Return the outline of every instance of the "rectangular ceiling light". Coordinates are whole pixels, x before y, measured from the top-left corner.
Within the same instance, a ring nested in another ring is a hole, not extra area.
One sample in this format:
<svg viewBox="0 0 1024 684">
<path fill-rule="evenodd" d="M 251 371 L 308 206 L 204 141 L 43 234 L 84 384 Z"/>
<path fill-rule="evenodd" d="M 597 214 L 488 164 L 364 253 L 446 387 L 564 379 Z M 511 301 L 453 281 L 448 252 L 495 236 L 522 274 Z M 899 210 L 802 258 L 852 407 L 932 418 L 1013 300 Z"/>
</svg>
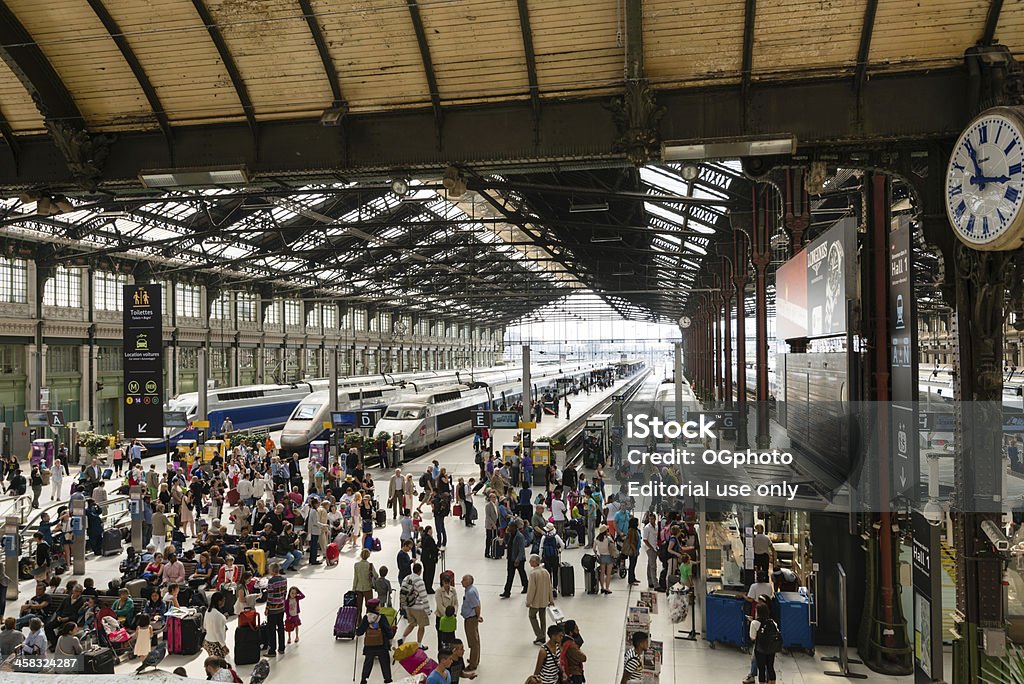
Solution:
<svg viewBox="0 0 1024 684">
<path fill-rule="evenodd" d="M 609 206 L 607 202 L 598 202 L 594 203 L 572 203 L 569 209 L 569 213 L 605 212 L 609 210 Z"/>
<path fill-rule="evenodd" d="M 662 161 L 672 161 L 739 158 L 753 156 L 780 155 L 796 153 L 797 141 L 794 135 L 770 137 L 745 137 L 684 141 L 666 141 L 662 143 Z"/>
<path fill-rule="evenodd" d="M 612 235 L 608 236 L 592 236 L 590 242 L 594 244 L 603 243 L 613 243 L 622 242 L 623 240 L 622 235 Z"/>
<path fill-rule="evenodd" d="M 236 168 L 199 168 L 164 170 L 144 170 L 140 172 L 139 179 L 146 188 L 166 188 L 219 185 L 248 185 L 250 178 L 245 166 Z"/>
</svg>

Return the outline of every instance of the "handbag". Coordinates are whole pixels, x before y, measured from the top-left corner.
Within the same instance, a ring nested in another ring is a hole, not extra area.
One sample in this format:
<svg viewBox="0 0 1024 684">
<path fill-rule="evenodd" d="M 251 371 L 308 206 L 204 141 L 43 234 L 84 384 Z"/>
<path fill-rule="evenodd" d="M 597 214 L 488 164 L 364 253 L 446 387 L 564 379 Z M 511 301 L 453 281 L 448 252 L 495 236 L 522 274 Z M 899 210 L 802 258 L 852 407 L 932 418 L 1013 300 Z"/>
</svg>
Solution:
<svg viewBox="0 0 1024 684">
<path fill-rule="evenodd" d="M 246 609 L 239 613 L 238 618 L 238 627 L 248 627 L 254 631 L 258 631 L 260 627 L 260 615 L 255 609 Z"/>
<path fill-rule="evenodd" d="M 453 515 L 457 517 L 461 517 L 463 512 L 461 504 L 456 504 L 454 505 L 453 510 Z"/>
</svg>

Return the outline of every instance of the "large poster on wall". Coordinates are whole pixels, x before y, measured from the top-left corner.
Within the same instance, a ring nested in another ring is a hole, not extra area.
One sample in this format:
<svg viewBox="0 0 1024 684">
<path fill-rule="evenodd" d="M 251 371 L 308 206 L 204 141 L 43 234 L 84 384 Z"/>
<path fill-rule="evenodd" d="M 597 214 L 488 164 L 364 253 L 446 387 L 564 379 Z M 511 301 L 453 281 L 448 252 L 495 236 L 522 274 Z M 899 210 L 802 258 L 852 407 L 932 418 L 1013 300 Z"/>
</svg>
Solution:
<svg viewBox="0 0 1024 684">
<path fill-rule="evenodd" d="M 848 326 L 846 301 L 854 292 L 857 269 L 856 240 L 856 221 L 846 217 L 810 243 L 799 253 L 780 267 L 776 273 L 777 311 L 777 339 L 782 340 L 806 337 L 823 337 L 844 334 Z"/>
</svg>

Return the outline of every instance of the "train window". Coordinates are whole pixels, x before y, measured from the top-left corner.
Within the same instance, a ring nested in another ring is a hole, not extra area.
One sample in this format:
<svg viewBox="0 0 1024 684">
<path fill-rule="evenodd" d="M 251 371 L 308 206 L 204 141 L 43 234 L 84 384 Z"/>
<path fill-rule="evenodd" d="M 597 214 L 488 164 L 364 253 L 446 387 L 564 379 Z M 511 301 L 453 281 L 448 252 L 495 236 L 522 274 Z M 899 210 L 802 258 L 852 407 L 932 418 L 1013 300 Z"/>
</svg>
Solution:
<svg viewBox="0 0 1024 684">
<path fill-rule="evenodd" d="M 387 409 L 384 416 L 385 419 L 402 420 L 415 420 L 423 418 L 423 409 L 418 407 L 414 407 L 392 406 Z"/>
<path fill-rule="evenodd" d="M 292 418 L 296 420 L 311 420 L 316 414 L 322 405 L 318 404 L 307 403 L 305 404 L 300 404 L 297 408 Z"/>
</svg>

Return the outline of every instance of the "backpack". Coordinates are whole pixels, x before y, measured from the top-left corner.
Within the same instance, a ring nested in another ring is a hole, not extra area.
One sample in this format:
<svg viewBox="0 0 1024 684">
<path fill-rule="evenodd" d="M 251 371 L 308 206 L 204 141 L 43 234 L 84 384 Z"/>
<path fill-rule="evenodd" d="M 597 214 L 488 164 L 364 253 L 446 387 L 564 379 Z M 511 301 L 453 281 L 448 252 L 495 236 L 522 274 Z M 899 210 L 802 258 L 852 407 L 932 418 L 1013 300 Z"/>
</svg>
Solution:
<svg viewBox="0 0 1024 684">
<path fill-rule="evenodd" d="M 545 535 L 543 539 L 542 548 L 542 554 L 543 558 L 548 559 L 556 558 L 558 554 L 557 541 L 553 535 Z"/>
<path fill-rule="evenodd" d="M 756 635 L 754 646 L 757 653 L 768 654 L 778 654 L 782 649 L 782 637 L 780 632 L 778 626 L 773 619 L 770 618 L 762 623 Z"/>
<path fill-rule="evenodd" d="M 230 670 L 233 680 L 234 684 L 244 684 L 244 682 L 235 669 L 229 665 L 228 668 Z"/>
<path fill-rule="evenodd" d="M 379 616 L 377 620 L 371 620 L 367 617 L 367 628 L 364 637 L 364 645 L 368 647 L 379 646 L 384 646 L 384 635 L 379 623 L 380 619 Z"/>
<path fill-rule="evenodd" d="M 667 563 L 669 559 L 669 541 L 665 540 L 658 544 L 657 554 L 660 561 Z"/>
</svg>

